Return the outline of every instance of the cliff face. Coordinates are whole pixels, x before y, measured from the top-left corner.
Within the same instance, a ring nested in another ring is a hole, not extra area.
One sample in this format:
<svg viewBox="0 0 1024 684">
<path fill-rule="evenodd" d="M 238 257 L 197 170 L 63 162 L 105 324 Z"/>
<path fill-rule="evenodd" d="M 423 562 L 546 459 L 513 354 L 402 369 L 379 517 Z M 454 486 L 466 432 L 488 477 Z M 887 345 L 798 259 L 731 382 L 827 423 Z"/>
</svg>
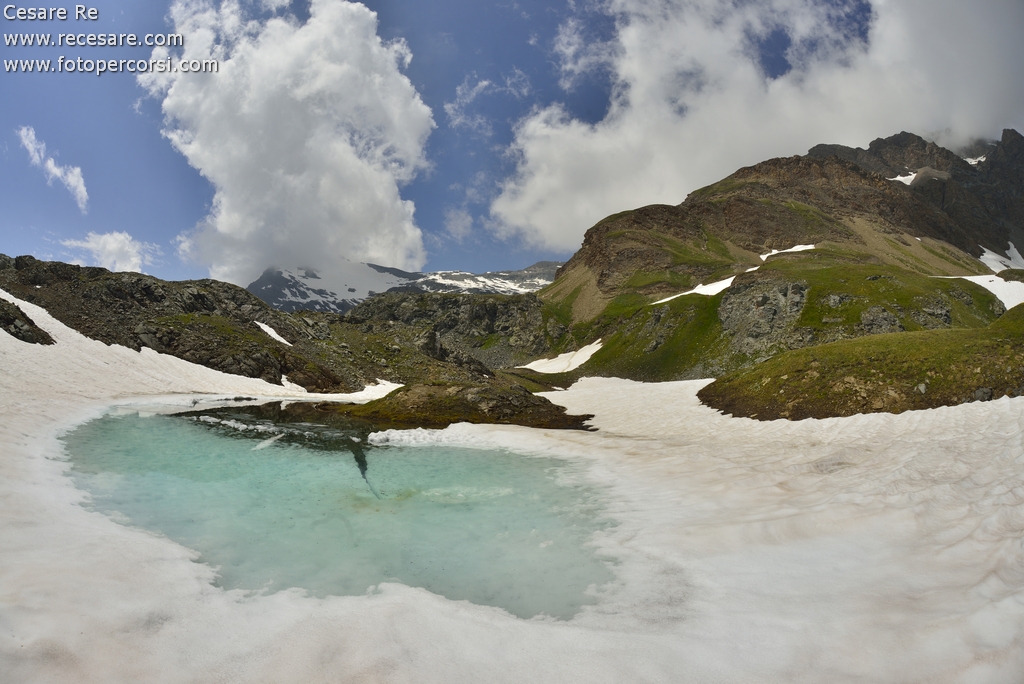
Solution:
<svg viewBox="0 0 1024 684">
<path fill-rule="evenodd" d="M 954 225 L 941 238 L 977 256 L 979 246 L 1003 253 L 1010 241 L 1020 245 L 1024 237 L 1024 137 L 1014 130 L 1006 129 L 997 143 L 974 145 L 972 164 L 952 152 L 912 134 L 904 132 L 889 138 L 874 140 L 866 150 L 835 145 L 819 145 L 809 151 L 807 156 L 819 158 L 834 156 L 847 160 L 886 178 L 914 176 L 908 187 L 917 196 L 949 217 Z"/>
</svg>

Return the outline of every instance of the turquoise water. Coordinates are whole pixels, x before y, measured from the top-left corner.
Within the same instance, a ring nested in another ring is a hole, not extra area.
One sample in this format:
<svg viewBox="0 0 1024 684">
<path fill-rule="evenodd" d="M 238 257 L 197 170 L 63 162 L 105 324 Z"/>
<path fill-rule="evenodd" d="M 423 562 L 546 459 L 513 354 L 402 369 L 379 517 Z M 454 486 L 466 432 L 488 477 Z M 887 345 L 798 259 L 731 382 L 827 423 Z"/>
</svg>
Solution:
<svg viewBox="0 0 1024 684">
<path fill-rule="evenodd" d="M 371 447 L 363 440 L 353 447 L 365 457 L 366 479 L 361 475 L 348 432 L 304 424 L 278 424 L 242 418 L 130 415 L 94 419 L 64 437 L 75 483 L 91 495 L 89 506 L 128 524 L 158 532 L 202 554 L 200 560 L 219 569 L 219 586 L 272 592 L 298 586 L 315 595 L 358 595 L 382 581 L 396 581 L 459 600 L 500 607 L 522 618 L 543 614 L 565 619 L 595 600 L 594 589 L 614 578 L 607 564 L 586 544 L 594 532 L 609 523 L 601 517 L 600 493 L 578 484 L 574 464 L 500 451 L 443 447 Z"/>
</svg>

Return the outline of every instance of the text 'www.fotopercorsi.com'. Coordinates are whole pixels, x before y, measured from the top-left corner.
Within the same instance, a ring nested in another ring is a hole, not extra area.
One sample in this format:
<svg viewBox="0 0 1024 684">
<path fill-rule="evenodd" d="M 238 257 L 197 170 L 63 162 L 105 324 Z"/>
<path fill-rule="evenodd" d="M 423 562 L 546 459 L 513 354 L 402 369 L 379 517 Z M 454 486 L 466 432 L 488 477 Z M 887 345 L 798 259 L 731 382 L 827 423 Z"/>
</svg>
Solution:
<svg viewBox="0 0 1024 684">
<path fill-rule="evenodd" d="M 179 33 L 122 33 L 71 31 L 67 29 L 81 25 L 68 27 L 63 21 L 90 22 L 99 20 L 99 10 L 82 5 L 67 8 L 45 7 L 31 8 L 8 4 L 3 7 L 3 17 L 10 26 L 19 24 L 27 28 L 43 28 L 42 21 L 48 29 L 57 23 L 58 30 L 49 32 L 4 32 L 4 48 L 19 50 L 23 54 L 10 58 L 5 55 L 3 63 L 5 73 L 22 73 L 89 74 L 98 76 L 113 73 L 218 73 L 219 63 L 214 59 L 178 58 L 169 56 L 134 58 L 124 57 L 121 50 L 115 58 L 105 58 L 90 50 L 88 55 L 52 55 L 52 48 L 141 48 L 151 50 L 155 48 L 184 48 L 184 36 Z M 51 53 L 44 57 L 32 53 L 41 48 Z"/>
</svg>

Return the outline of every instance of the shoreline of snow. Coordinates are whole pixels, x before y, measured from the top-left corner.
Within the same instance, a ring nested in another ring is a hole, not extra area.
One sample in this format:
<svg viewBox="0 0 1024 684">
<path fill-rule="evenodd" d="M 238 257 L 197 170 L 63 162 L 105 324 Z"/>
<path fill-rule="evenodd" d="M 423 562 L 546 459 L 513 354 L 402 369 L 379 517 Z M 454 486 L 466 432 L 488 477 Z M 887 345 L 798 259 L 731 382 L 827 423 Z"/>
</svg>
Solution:
<svg viewBox="0 0 1024 684">
<path fill-rule="evenodd" d="M 876 681 L 1001 682 L 1024 670 L 1024 488 L 1024 399 L 1007 399 L 900 415 L 876 414 L 798 423 L 731 418 L 701 405 L 695 394 L 708 380 L 651 384 L 592 377 L 546 397 L 574 412 L 594 413 L 597 432 L 458 424 L 443 430 L 388 431 L 374 434 L 374 442 L 444 444 L 504 449 L 586 462 L 586 478 L 606 492 L 607 514 L 616 524 L 593 536 L 594 548 L 613 559 L 617 582 L 593 590 L 601 599 L 568 622 L 517 619 L 498 609 L 445 599 L 420 589 L 384 581 L 361 596 L 313 598 L 296 589 L 261 596 L 213 587 L 215 571 L 178 543 L 83 508 L 86 496 L 69 479 L 59 434 L 115 406 L 152 409 L 197 397 L 210 402 L 246 394 L 254 381 L 163 361 L 157 356 L 88 343 L 60 345 L 74 336 L 34 310 L 25 312 L 59 341 L 53 346 L 28 345 L 0 332 L 0 559 L 0 624 L 0 671 L 13 681 L 122 682 L 511 682 L 534 681 L 765 682 Z M 158 390 L 190 388 L 206 393 L 186 396 Z"/>
</svg>

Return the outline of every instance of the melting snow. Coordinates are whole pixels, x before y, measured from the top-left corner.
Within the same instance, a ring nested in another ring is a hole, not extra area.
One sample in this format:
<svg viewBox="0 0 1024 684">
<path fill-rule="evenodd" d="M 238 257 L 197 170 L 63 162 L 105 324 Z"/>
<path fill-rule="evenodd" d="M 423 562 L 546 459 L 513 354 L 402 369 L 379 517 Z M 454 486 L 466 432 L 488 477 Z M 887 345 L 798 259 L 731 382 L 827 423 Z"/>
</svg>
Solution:
<svg viewBox="0 0 1024 684">
<path fill-rule="evenodd" d="M 671 296 L 665 298 L 652 303 L 649 305 L 655 305 L 664 303 L 685 295 L 696 294 L 710 296 L 720 293 L 729 287 L 732 283 L 735 277 L 733 276 L 723 280 L 703 285 L 699 285 L 691 290 Z M 752 269 L 748 269 L 748 272 L 757 268 Z"/>
<path fill-rule="evenodd" d="M 559 373 L 574 370 L 590 359 L 601 347 L 602 343 L 600 339 L 593 343 L 585 346 L 576 351 L 561 354 L 551 359 L 541 359 L 519 367 L 530 369 L 542 373 Z"/>
<path fill-rule="evenodd" d="M 662 304 L 683 296 L 691 294 L 695 294 L 711 296 L 719 293 L 730 287 L 735 277 L 735 275 L 726 279 L 706 284 L 699 285 L 691 290 L 664 298 L 649 304 L 650 306 Z M 814 245 L 796 245 L 794 247 L 782 250 L 773 250 L 766 254 L 760 255 L 761 260 L 764 261 L 769 257 L 777 254 L 784 253 L 805 251 L 814 249 Z M 745 272 L 750 272 L 758 270 L 759 266 L 755 266 L 745 270 Z"/>
<path fill-rule="evenodd" d="M 298 395 L 260 380 L 231 376 L 145 349 L 141 353 L 84 338 L 28 303 L 15 302 L 58 342 L 52 346 L 28 345 L 0 331 L 0 602 L 0 669 L 10 681 L 313 682 L 366 680 L 400 682 L 642 681 L 745 682 L 1012 682 L 1024 671 L 1024 520 L 1024 399 L 1002 399 L 934 410 L 793 422 L 731 418 L 701 405 L 695 394 L 707 381 L 644 383 L 594 377 L 545 396 L 575 412 L 593 413 L 596 432 L 459 424 L 440 430 L 389 431 L 371 436 L 371 442 L 492 448 L 573 460 L 610 502 L 608 527 L 591 538 L 596 552 L 608 558 L 618 581 L 593 590 L 599 601 L 568 621 L 518 619 L 500 610 L 442 597 L 390 581 L 368 588 L 366 595 L 317 598 L 295 589 L 268 595 L 222 590 L 215 571 L 184 546 L 86 509 L 67 472 L 59 434 L 120 404 L 128 410 L 236 396 Z"/>
<path fill-rule="evenodd" d="M 760 255 L 761 260 L 764 261 L 769 257 L 777 254 L 784 253 L 805 251 L 814 249 L 814 244 L 809 245 L 797 245 L 791 248 L 780 250 L 772 250 L 766 254 Z"/>
<path fill-rule="evenodd" d="M 976 283 L 993 293 L 1004 305 L 1008 309 L 1024 302 L 1024 283 L 1016 281 L 1006 281 L 998 276 L 990 275 L 980 276 L 961 276 L 962 279 Z"/>
<path fill-rule="evenodd" d="M 292 344 L 290 343 L 279 334 L 270 326 L 259 321 L 255 321 L 256 325 L 258 326 L 267 334 L 272 338 L 288 346 L 292 346 Z"/>
<path fill-rule="evenodd" d="M 1012 242 L 1008 243 L 1007 256 L 1002 255 L 983 247 L 983 254 L 979 259 L 994 272 L 998 273 L 1003 270 L 1010 269 L 1024 269 L 1024 257 L 1018 251 Z"/>
<path fill-rule="evenodd" d="M 892 181 L 898 181 L 903 183 L 909 186 L 912 182 L 916 176 L 916 172 L 907 175 L 899 176 L 892 178 L 886 179 Z"/>
<path fill-rule="evenodd" d="M 966 162 L 976 167 L 978 164 L 986 159 L 987 155 L 983 155 L 975 158 L 965 158 Z"/>
</svg>

